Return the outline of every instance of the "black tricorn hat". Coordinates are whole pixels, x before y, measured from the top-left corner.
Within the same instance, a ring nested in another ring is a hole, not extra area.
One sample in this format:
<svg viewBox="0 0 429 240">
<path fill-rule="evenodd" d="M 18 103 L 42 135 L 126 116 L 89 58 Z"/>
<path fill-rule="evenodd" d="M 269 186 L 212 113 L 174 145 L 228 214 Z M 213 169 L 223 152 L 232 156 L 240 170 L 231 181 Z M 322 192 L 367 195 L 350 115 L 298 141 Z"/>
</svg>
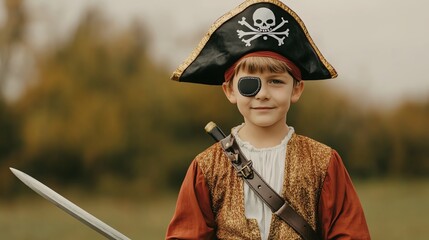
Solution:
<svg viewBox="0 0 429 240">
<path fill-rule="evenodd" d="M 175 70 L 171 78 L 172 80 L 213 85 L 221 85 L 224 81 L 224 72 L 243 56 L 251 52 L 264 51 L 271 51 L 279 54 L 290 60 L 301 70 L 302 80 L 318 80 L 334 78 L 338 75 L 335 70 L 327 61 L 320 52 L 310 36 L 303 22 L 298 15 L 283 3 L 276 0 L 247 0 L 234 9 L 224 15 L 215 22 L 186 61 Z"/>
</svg>

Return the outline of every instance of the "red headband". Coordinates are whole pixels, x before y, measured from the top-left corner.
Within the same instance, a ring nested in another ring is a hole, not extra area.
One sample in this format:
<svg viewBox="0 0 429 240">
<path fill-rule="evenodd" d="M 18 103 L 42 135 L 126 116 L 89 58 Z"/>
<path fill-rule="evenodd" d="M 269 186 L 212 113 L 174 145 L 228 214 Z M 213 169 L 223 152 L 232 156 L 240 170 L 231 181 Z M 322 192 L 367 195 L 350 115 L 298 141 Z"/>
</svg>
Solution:
<svg viewBox="0 0 429 240">
<path fill-rule="evenodd" d="M 285 62 L 290 69 L 291 74 L 295 79 L 300 80 L 302 79 L 301 72 L 297 66 L 291 61 L 283 56 L 277 53 L 270 51 L 256 51 L 258 52 L 253 52 L 243 56 L 237 61 L 229 68 L 225 72 L 224 77 L 225 81 L 229 81 L 232 77 L 234 73 L 237 64 L 243 59 L 249 57 L 267 57 L 279 60 Z"/>
</svg>

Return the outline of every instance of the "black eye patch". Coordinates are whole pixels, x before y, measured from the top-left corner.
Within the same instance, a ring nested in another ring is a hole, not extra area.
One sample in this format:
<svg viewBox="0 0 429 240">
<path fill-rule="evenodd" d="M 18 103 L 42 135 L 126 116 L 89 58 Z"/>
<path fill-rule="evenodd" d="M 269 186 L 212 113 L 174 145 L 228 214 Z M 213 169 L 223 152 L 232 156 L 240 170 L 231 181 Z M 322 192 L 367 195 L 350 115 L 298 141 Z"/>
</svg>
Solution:
<svg viewBox="0 0 429 240">
<path fill-rule="evenodd" d="M 238 82 L 238 89 L 241 95 L 245 96 L 246 97 L 252 97 L 254 96 L 260 91 L 261 87 L 261 81 L 259 77 L 247 76 L 243 77 L 241 77 Z"/>
</svg>

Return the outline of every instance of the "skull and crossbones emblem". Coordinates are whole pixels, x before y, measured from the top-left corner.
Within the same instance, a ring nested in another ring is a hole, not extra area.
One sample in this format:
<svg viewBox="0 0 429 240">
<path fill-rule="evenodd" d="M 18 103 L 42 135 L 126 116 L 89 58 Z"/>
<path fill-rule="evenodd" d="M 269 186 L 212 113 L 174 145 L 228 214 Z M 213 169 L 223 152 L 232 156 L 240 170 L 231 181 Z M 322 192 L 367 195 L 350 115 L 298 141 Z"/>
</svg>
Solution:
<svg viewBox="0 0 429 240">
<path fill-rule="evenodd" d="M 270 36 L 278 41 L 278 46 L 283 45 L 285 38 L 289 36 L 289 28 L 282 32 L 277 32 L 277 30 L 284 26 L 284 25 L 289 22 L 282 17 L 282 21 L 276 26 L 276 19 L 274 13 L 268 8 L 263 7 L 256 10 L 253 15 L 253 27 L 247 22 L 245 17 L 242 17 L 242 21 L 238 21 L 239 24 L 247 27 L 250 31 L 246 32 L 242 30 L 237 30 L 238 36 L 245 43 L 245 46 L 251 46 L 251 42 L 259 37 L 263 37 L 264 40 L 267 40 Z M 250 38 L 244 39 L 245 36 L 251 36 Z"/>
</svg>

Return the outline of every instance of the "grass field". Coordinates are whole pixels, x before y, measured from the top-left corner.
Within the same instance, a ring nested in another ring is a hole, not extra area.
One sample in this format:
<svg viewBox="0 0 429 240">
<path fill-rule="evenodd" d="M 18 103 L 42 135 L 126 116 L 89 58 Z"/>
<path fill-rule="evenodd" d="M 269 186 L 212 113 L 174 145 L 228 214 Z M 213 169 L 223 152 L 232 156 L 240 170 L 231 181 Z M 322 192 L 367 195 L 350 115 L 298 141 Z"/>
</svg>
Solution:
<svg viewBox="0 0 429 240">
<path fill-rule="evenodd" d="M 356 187 L 359 194 L 366 214 L 367 220 L 373 239 L 378 240 L 382 240 L 386 239 L 393 240 L 406 240 L 410 239 L 417 240 L 421 240 L 428 239 L 429 233 L 429 180 L 414 181 L 390 181 L 368 182 L 356 184 Z"/>
<path fill-rule="evenodd" d="M 378 240 L 402 240 L 406 239 L 421 240 L 426 239 L 429 234 L 429 180 L 423 181 L 376 181 L 355 183 L 358 192 L 365 210 L 367 219 L 373 239 Z M 68 215 L 47 201 L 35 194 L 30 194 L 14 200 L 0 200 L 0 239 L 27 239 L 31 240 L 68 239 L 106 239 L 99 234 Z M 174 210 L 175 195 L 158 197 L 151 201 L 127 199 L 126 196 L 119 198 L 86 197 L 79 194 L 63 194 L 72 201 L 129 237 L 133 239 L 163 239 L 166 226 Z"/>
</svg>

